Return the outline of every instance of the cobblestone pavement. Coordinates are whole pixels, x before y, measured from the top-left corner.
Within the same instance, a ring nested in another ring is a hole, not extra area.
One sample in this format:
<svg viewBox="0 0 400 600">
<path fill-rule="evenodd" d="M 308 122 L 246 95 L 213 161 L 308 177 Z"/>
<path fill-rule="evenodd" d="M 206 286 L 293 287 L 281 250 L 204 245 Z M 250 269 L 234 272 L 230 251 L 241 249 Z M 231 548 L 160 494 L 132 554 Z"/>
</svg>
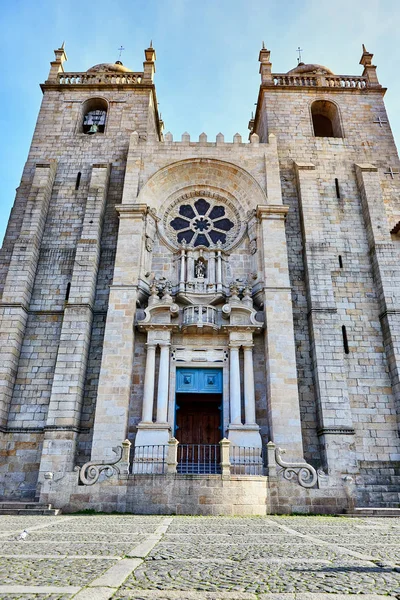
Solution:
<svg viewBox="0 0 400 600">
<path fill-rule="evenodd" d="M 135 516 L 129 515 L 91 516 L 65 515 L 58 517 L 22 517 L 0 516 L 0 600 L 140 600 L 349 600 L 354 599 L 375 600 L 400 597 L 400 519 L 371 519 L 336 517 L 262 517 L 246 518 Z M 24 539 L 19 538 L 23 530 L 28 531 Z"/>
</svg>

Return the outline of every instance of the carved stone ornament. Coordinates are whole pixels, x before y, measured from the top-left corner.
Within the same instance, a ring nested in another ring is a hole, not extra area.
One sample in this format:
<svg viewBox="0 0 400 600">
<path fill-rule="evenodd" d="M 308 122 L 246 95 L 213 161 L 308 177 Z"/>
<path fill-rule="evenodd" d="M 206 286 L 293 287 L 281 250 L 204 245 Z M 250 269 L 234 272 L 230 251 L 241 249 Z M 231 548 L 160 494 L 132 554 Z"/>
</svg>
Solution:
<svg viewBox="0 0 400 600">
<path fill-rule="evenodd" d="M 277 465 L 281 467 L 283 473 L 283 477 L 287 480 L 291 480 L 296 477 L 300 486 L 307 488 L 311 488 L 317 483 L 318 479 L 317 472 L 312 466 L 307 463 L 291 463 L 283 461 L 281 457 L 282 454 L 286 453 L 286 450 L 279 448 L 275 448 L 275 458 Z"/>
<path fill-rule="evenodd" d="M 175 248 L 180 248 L 182 244 L 195 248 L 230 248 L 242 236 L 244 229 L 244 221 L 237 209 L 231 201 L 209 190 L 196 190 L 182 195 L 167 206 L 159 224 L 159 230 Z"/>
<path fill-rule="evenodd" d="M 148 252 L 152 252 L 153 248 L 153 244 L 154 244 L 153 240 L 148 236 L 146 234 L 145 241 L 145 245 L 146 249 Z"/>
<path fill-rule="evenodd" d="M 116 474 L 127 473 L 129 470 L 129 453 L 130 443 L 127 439 L 122 445 L 112 448 L 117 457 L 115 461 L 90 461 L 84 464 L 82 468 L 76 467 L 76 470 L 79 470 L 79 478 L 82 484 L 90 486 L 95 484 L 98 480 L 101 473 L 103 473 L 108 478 L 109 478 Z"/>
<path fill-rule="evenodd" d="M 254 255 L 257 251 L 257 241 L 258 240 L 254 239 L 250 241 L 249 248 L 251 254 Z"/>
</svg>

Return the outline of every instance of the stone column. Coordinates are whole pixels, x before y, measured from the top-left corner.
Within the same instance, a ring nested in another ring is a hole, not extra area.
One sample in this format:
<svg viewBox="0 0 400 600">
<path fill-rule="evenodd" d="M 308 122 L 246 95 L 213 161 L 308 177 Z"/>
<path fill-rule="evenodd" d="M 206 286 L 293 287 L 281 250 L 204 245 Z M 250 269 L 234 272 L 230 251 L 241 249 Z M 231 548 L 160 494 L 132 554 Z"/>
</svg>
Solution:
<svg viewBox="0 0 400 600">
<path fill-rule="evenodd" d="M 215 275 L 215 265 L 216 267 L 215 252 L 211 250 L 208 265 L 208 282 L 214 286 L 215 286 L 216 279 Z"/>
<path fill-rule="evenodd" d="M 93 164 L 81 235 L 76 251 L 68 303 L 65 308 L 62 327 L 46 424 L 41 461 L 39 480 L 42 480 L 45 472 L 61 472 L 70 471 L 74 468 L 76 439 L 79 429 L 89 347 L 91 337 L 93 304 L 94 304 L 100 252 L 100 245 L 103 219 L 106 202 L 110 169 L 108 164 Z"/>
<path fill-rule="evenodd" d="M 28 313 L 36 272 L 42 238 L 52 191 L 56 170 L 56 162 L 42 164 L 37 163 L 28 197 L 23 220 L 19 236 L 15 243 L 0 303 L 0 431 L 6 429 L 9 409 L 19 362 L 20 352 L 24 336 Z"/>
<path fill-rule="evenodd" d="M 193 251 L 189 249 L 187 252 L 187 265 L 186 278 L 186 282 L 189 283 L 194 281 L 194 262 Z"/>
<path fill-rule="evenodd" d="M 153 418 L 154 392 L 155 386 L 155 361 L 156 345 L 151 343 L 147 343 L 147 349 L 146 364 L 144 382 L 142 416 L 142 423 L 153 423 Z"/>
<path fill-rule="evenodd" d="M 285 218 L 289 208 L 282 205 L 263 205 L 257 207 L 257 215 L 260 220 L 261 230 L 261 247 L 263 262 L 263 271 L 265 284 L 264 291 L 265 299 L 264 306 L 266 323 L 265 332 L 265 340 L 268 418 L 271 437 L 274 443 L 286 449 L 289 459 L 303 459 L 303 450 L 298 392 L 292 306 L 285 231 Z"/>
<path fill-rule="evenodd" d="M 217 250 L 217 271 L 216 278 L 217 288 L 217 292 L 222 292 L 222 261 L 221 250 Z"/>
<path fill-rule="evenodd" d="M 160 344 L 160 358 L 158 384 L 157 405 L 157 423 L 166 423 L 167 421 L 168 402 L 169 380 L 169 371 L 170 349 L 170 343 L 165 344 Z"/>
<path fill-rule="evenodd" d="M 330 254 L 330 245 L 325 244 L 328 234 L 324 228 L 325 218 L 321 203 L 315 166 L 309 163 L 296 163 L 296 170 L 303 238 L 305 263 L 311 351 L 315 391 L 318 410 L 319 433 L 324 465 L 330 474 L 358 470 L 355 449 L 354 431 L 346 377 L 344 370 L 344 356 L 341 324 L 338 319 L 331 274 L 333 267 L 333 260 Z"/>
<path fill-rule="evenodd" d="M 137 432 L 135 440 L 135 446 L 141 446 L 156 445 L 160 446 L 168 444 L 170 437 L 170 425 L 167 421 L 169 377 L 169 352 L 171 333 L 168 329 L 157 330 L 150 327 L 147 334 L 147 356 L 144 385 L 143 404 L 142 420 L 137 426 Z M 156 422 L 153 422 L 154 390 L 155 386 L 155 348 L 160 345 L 160 357 L 158 383 Z"/>
<path fill-rule="evenodd" d="M 246 328 L 242 329 L 235 326 L 229 331 L 230 363 L 230 399 L 231 419 L 228 428 L 228 439 L 233 445 L 256 449 L 257 456 L 262 445 L 259 428 L 255 420 L 255 399 L 254 376 L 252 354 L 252 346 L 253 332 Z M 241 382 L 239 358 L 239 352 L 242 345 L 244 349 L 244 401 L 245 423 L 242 423 L 241 412 Z M 239 299 L 233 300 L 231 296 L 230 303 L 234 302 L 236 305 L 241 306 L 241 302 Z"/>
<path fill-rule="evenodd" d="M 92 447 L 92 460 L 105 460 L 113 457 L 112 447 L 120 444 L 127 436 L 128 417 L 131 392 L 134 351 L 134 324 L 137 296 L 137 287 L 145 250 L 145 218 L 152 218 L 151 214 L 147 214 L 147 206 L 142 204 L 122 204 L 117 207 L 120 218 L 113 284 L 110 289 L 110 293 L 105 332 L 95 417 Z"/>
<path fill-rule="evenodd" d="M 369 164 L 355 165 L 357 178 L 362 202 L 362 207 L 371 259 L 380 312 L 380 319 L 385 350 L 393 392 L 395 398 L 398 424 L 400 427 L 400 270 L 398 249 L 391 239 L 389 231 L 389 226 L 382 196 L 382 192 L 378 169 L 374 166 Z"/>
<path fill-rule="evenodd" d="M 185 289 L 185 278 L 186 264 L 185 266 L 186 260 L 186 253 L 185 248 L 181 247 L 180 266 L 180 274 L 179 291 L 183 292 Z"/>
<path fill-rule="evenodd" d="M 244 358 L 244 397 L 245 419 L 245 425 L 252 425 L 256 424 L 255 403 L 255 390 L 254 379 L 253 356 L 252 346 L 243 346 Z"/>
<path fill-rule="evenodd" d="M 230 424 L 236 425 L 237 424 L 242 424 L 241 417 L 241 396 L 240 377 L 239 354 L 239 346 L 234 345 L 230 345 L 230 363 L 229 367 L 230 379 Z"/>
</svg>

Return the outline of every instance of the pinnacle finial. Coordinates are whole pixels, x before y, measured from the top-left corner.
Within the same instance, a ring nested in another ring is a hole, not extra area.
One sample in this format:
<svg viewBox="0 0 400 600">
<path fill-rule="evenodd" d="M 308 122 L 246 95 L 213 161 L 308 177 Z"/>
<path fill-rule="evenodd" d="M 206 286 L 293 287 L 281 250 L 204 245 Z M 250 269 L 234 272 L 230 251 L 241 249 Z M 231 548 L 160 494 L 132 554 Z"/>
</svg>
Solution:
<svg viewBox="0 0 400 600">
<path fill-rule="evenodd" d="M 265 43 L 266 42 L 262 41 L 262 49 L 265 49 Z"/>
<path fill-rule="evenodd" d="M 150 46 L 148 47 L 153 48 L 152 41 L 151 39 L 150 42 Z"/>
<path fill-rule="evenodd" d="M 362 44 L 363 53 L 367 53 L 367 52 L 366 48 L 364 44 Z"/>
<path fill-rule="evenodd" d="M 63 41 L 61 46 L 61 50 L 62 48 L 64 51 L 65 45 L 65 41 Z"/>
</svg>

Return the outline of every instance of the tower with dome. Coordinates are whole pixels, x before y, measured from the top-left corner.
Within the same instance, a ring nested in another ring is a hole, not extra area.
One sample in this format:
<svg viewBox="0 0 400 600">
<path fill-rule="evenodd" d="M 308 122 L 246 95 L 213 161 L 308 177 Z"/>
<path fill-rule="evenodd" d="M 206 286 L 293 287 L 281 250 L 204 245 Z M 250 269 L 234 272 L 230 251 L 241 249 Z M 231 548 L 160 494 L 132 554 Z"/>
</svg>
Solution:
<svg viewBox="0 0 400 600">
<path fill-rule="evenodd" d="M 66 72 L 64 46 L 56 50 L 47 80 L 42 84 L 43 102 L 1 252 L 0 291 L 0 430 L 3 463 L 0 470 L 0 493 L 4 501 L 35 501 L 68 511 L 86 509 L 143 513 L 206 514 L 333 513 L 399 506 L 400 456 L 400 268 L 400 166 L 372 56 L 363 46 L 361 75 L 335 75 L 327 66 L 301 63 L 286 73 L 273 73 L 269 50 L 263 47 L 259 55 L 261 83 L 247 141 L 237 134 L 229 141 L 220 133 L 211 141 L 204 132 L 194 142 L 186 132 L 177 140 L 166 131 L 157 108 L 154 47 L 146 48 L 142 72 L 133 71 L 120 63 L 100 63 L 83 72 Z"/>
</svg>

